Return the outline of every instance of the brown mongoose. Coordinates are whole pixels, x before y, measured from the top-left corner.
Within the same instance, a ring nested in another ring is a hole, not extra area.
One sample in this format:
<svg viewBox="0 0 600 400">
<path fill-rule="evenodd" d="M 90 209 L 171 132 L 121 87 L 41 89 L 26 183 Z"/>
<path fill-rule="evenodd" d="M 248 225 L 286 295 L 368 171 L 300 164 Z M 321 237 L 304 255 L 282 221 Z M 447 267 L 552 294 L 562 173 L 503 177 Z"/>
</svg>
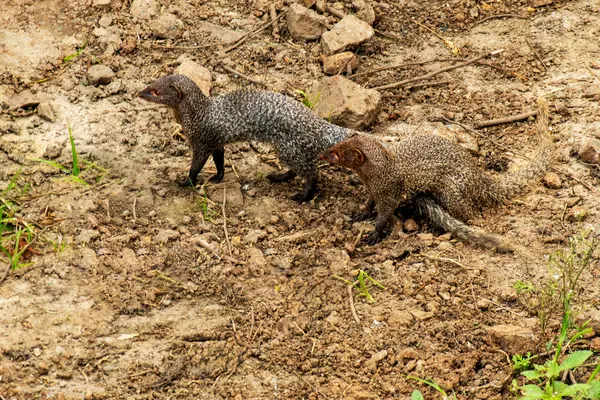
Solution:
<svg viewBox="0 0 600 400">
<path fill-rule="evenodd" d="M 326 161 L 354 170 L 367 187 L 371 198 L 362 217 L 368 217 L 375 207 L 377 214 L 374 222 L 376 230 L 364 240 L 369 244 L 375 244 L 385 236 L 385 228 L 390 224 L 396 207 L 414 205 L 418 211 L 437 227 L 450 232 L 460 239 L 504 252 L 512 249 L 497 237 L 475 230 L 464 223 L 487 207 L 499 205 L 508 199 L 524 191 L 533 180 L 541 177 L 548 168 L 554 156 L 554 148 L 548 126 L 548 105 L 542 97 L 538 101 L 537 132 L 540 142 L 535 155 L 529 162 L 513 174 L 505 174 L 498 178 L 494 178 L 478 168 L 466 151 L 450 140 L 434 134 L 417 134 L 395 143 L 384 143 L 372 136 L 358 133 L 335 145 L 324 154 Z"/>
<path fill-rule="evenodd" d="M 170 106 L 175 112 L 176 118 L 181 125 L 193 151 L 191 167 L 189 171 L 189 180 L 195 185 L 199 173 L 212 153 L 218 173 L 209 180 L 217 182 L 222 181 L 224 174 L 224 144 L 240 141 L 254 141 L 265 142 L 273 145 L 280 159 L 291 169 L 287 172 L 269 174 L 268 179 L 273 182 L 289 181 L 298 175 L 305 179 L 304 190 L 291 198 L 300 202 L 312 200 L 316 192 L 318 180 L 316 161 L 323 151 L 349 136 L 352 131 L 348 129 L 328 123 L 302 104 L 279 93 L 254 90 L 239 90 L 215 97 L 206 97 L 191 79 L 182 75 L 168 75 L 157 80 L 139 93 L 140 97 L 149 101 Z"/>
</svg>

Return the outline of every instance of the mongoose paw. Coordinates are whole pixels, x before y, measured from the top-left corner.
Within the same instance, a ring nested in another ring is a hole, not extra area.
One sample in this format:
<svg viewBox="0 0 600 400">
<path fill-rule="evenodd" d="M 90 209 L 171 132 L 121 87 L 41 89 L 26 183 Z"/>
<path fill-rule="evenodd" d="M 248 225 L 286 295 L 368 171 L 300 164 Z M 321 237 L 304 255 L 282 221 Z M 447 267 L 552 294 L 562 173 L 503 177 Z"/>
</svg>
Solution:
<svg viewBox="0 0 600 400">
<path fill-rule="evenodd" d="M 291 199 L 297 202 L 301 203 L 311 201 L 314 196 L 314 194 L 305 195 L 303 191 L 292 196 L 291 195 Z"/>
<path fill-rule="evenodd" d="M 224 177 L 224 174 L 222 173 L 218 173 L 209 178 L 209 181 L 214 183 L 218 183 L 222 181 Z"/>
<path fill-rule="evenodd" d="M 369 210 L 365 210 L 365 211 L 357 213 L 355 213 L 352 217 L 352 222 L 359 222 L 367 220 L 367 219 L 371 218 L 374 213 L 375 212 L 373 212 Z"/>
<path fill-rule="evenodd" d="M 198 182 L 193 181 L 188 177 L 183 178 L 185 179 L 181 179 L 176 182 L 176 183 L 179 187 L 190 188 L 195 188 L 197 183 Z"/>
<path fill-rule="evenodd" d="M 368 245 L 374 245 L 381 241 L 383 239 L 383 235 L 377 231 L 374 231 L 368 236 L 362 241 Z"/>
<path fill-rule="evenodd" d="M 286 171 L 288 172 L 280 173 L 276 173 L 274 172 L 267 175 L 267 179 L 272 182 L 287 182 L 293 179 L 296 175 L 295 173 L 291 171 Z"/>
</svg>

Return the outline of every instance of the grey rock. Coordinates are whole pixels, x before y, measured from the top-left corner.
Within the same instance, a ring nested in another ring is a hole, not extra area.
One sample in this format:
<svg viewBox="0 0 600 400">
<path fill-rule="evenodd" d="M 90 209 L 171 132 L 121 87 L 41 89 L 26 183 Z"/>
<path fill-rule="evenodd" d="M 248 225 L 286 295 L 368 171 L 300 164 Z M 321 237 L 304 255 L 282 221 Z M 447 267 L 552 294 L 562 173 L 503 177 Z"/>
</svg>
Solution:
<svg viewBox="0 0 600 400">
<path fill-rule="evenodd" d="M 327 19 L 323 16 L 299 4 L 295 3 L 290 6 L 287 16 L 287 26 L 291 36 L 297 40 L 317 40 L 327 29 Z"/>
<path fill-rule="evenodd" d="M 161 244 L 165 244 L 176 239 L 179 235 L 180 234 L 176 231 L 167 229 L 162 229 L 155 235 L 154 239 L 153 239 L 155 243 Z"/>
<path fill-rule="evenodd" d="M 183 22 L 174 15 L 170 13 L 164 13 L 157 18 L 153 20 L 148 25 L 157 38 L 174 39 L 182 37 L 184 25 Z"/>
<path fill-rule="evenodd" d="M 251 229 L 244 237 L 244 241 L 251 244 L 255 244 L 259 242 L 261 240 L 267 237 L 267 232 L 263 230 L 255 229 Z"/>
<path fill-rule="evenodd" d="M 364 0 L 354 0 L 352 3 L 353 7 L 357 10 L 356 15 L 360 19 L 366 22 L 372 26 L 376 19 L 376 15 L 371 3 Z"/>
<path fill-rule="evenodd" d="M 76 265 L 83 269 L 88 270 L 96 267 L 100 264 L 96 254 L 94 250 L 89 248 L 84 248 L 77 252 L 74 258 Z"/>
<path fill-rule="evenodd" d="M 48 101 L 45 101 L 40 103 L 37 109 L 38 116 L 43 119 L 49 122 L 55 122 L 56 120 L 56 109 L 54 105 L 54 104 Z"/>
<path fill-rule="evenodd" d="M 102 85 L 110 83 L 115 76 L 115 74 L 110 67 L 105 65 L 97 64 L 92 66 L 91 66 L 89 70 L 87 75 L 89 83 L 96 86 L 98 85 Z"/>
<path fill-rule="evenodd" d="M 246 34 L 242 31 L 237 31 L 227 28 L 205 21 L 199 21 L 196 27 L 200 32 L 205 33 L 210 35 L 213 40 L 224 43 L 231 43 L 235 42 L 240 39 Z"/>
<path fill-rule="evenodd" d="M 93 0 L 91 4 L 95 7 L 102 8 L 109 8 L 112 0 Z"/>
<path fill-rule="evenodd" d="M 321 37 L 321 44 L 323 53 L 329 55 L 340 52 L 353 49 L 370 39 L 374 36 L 374 30 L 369 24 L 353 15 L 348 15 L 336 24 L 331 30 L 324 33 Z"/>
<path fill-rule="evenodd" d="M 210 71 L 205 67 L 191 60 L 185 59 L 181 63 L 177 68 L 175 72 L 178 74 L 184 75 L 188 77 L 194 81 L 199 87 L 205 96 L 210 96 L 211 84 L 212 79 Z"/>
<path fill-rule="evenodd" d="M 399 310 L 392 310 L 389 315 L 387 319 L 388 326 L 392 328 L 397 328 L 410 326 L 413 321 L 413 317 L 411 313 L 407 311 Z"/>
<path fill-rule="evenodd" d="M 374 121 L 378 113 L 381 96 L 378 91 L 370 89 L 366 89 L 348 79 L 338 75 L 326 79 L 310 87 L 307 93 L 310 99 L 313 99 L 316 104 L 314 111 L 320 116 L 327 119 L 331 122 L 338 125 L 353 129 L 361 129 L 371 125 Z"/>
<path fill-rule="evenodd" d="M 595 138 L 584 137 L 581 142 L 578 152 L 578 156 L 580 160 L 586 163 L 591 164 L 600 164 L 600 140 Z"/>
<path fill-rule="evenodd" d="M 55 159 L 57 158 L 61 155 L 66 143 L 66 140 L 58 140 L 60 141 L 50 143 L 48 144 L 44 153 L 43 157 L 47 159 Z"/>
<path fill-rule="evenodd" d="M 133 0 L 130 7 L 130 14 L 134 17 L 142 19 L 147 19 L 157 14 L 159 5 L 156 0 Z"/>
<path fill-rule="evenodd" d="M 113 18 L 112 16 L 105 14 L 100 19 L 98 23 L 101 27 L 106 28 L 110 26 L 112 24 Z"/>
<path fill-rule="evenodd" d="M 252 264 L 253 263 L 259 266 L 264 266 L 268 263 L 267 262 L 262 251 L 259 249 L 255 247 L 249 247 L 246 251 L 249 257 L 248 258 L 248 263 Z"/>
<path fill-rule="evenodd" d="M 46 96 L 42 94 L 38 93 L 33 93 L 29 90 L 25 90 L 12 96 L 5 100 L 3 98 L 2 102 L 3 108 L 7 108 L 12 110 L 20 108 L 24 109 L 27 108 L 32 108 L 38 106 L 42 102 L 46 100 Z"/>
<path fill-rule="evenodd" d="M 83 229 L 80 233 L 76 238 L 76 242 L 81 244 L 85 244 L 90 242 L 100 237 L 100 232 L 96 230 L 92 229 Z"/>
</svg>

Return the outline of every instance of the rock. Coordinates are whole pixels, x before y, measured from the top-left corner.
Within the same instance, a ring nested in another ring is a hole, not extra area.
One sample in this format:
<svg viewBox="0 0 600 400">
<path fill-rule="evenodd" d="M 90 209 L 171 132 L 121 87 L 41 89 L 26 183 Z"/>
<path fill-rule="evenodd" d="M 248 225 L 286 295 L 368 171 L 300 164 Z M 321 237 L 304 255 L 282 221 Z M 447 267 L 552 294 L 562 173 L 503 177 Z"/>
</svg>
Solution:
<svg viewBox="0 0 600 400">
<path fill-rule="evenodd" d="M 49 159 L 54 159 L 58 158 L 61 154 L 65 146 L 66 142 L 66 140 L 58 140 L 60 141 L 49 143 L 47 146 L 43 155 L 44 158 Z"/>
<path fill-rule="evenodd" d="M 430 319 L 434 317 L 434 313 L 420 310 L 411 310 L 409 311 L 412 316 L 419 321 L 424 321 Z"/>
<path fill-rule="evenodd" d="M 397 328 L 410 326 L 412 324 L 413 318 L 412 314 L 406 311 L 398 310 L 393 309 L 390 313 L 387 319 L 388 325 L 392 328 Z"/>
<path fill-rule="evenodd" d="M 212 39 L 219 42 L 228 43 L 233 43 L 237 41 L 243 37 L 246 33 L 236 31 L 205 21 L 198 21 L 198 26 L 196 27 L 199 31 L 210 35 Z"/>
<path fill-rule="evenodd" d="M 415 360 L 419 359 L 420 355 L 419 354 L 415 349 L 411 348 L 406 348 L 397 352 L 395 356 L 395 360 L 399 363 L 404 363 L 406 359 L 407 360 Z"/>
<path fill-rule="evenodd" d="M 182 36 L 183 32 L 184 25 L 182 21 L 177 18 L 174 14 L 168 13 L 164 13 L 154 20 L 150 21 L 149 26 L 150 28 L 157 38 L 172 39 L 180 38 Z"/>
<path fill-rule="evenodd" d="M 335 75 L 341 72 L 345 72 L 349 66 L 353 70 L 358 67 L 358 57 L 352 52 L 344 52 L 336 54 L 329 56 L 322 56 L 323 68 L 324 72 L 329 75 Z"/>
<path fill-rule="evenodd" d="M 358 18 L 366 22 L 372 26 L 376 19 L 375 12 L 371 4 L 363 0 L 354 0 L 352 3 L 353 7 L 357 10 L 356 15 Z"/>
<path fill-rule="evenodd" d="M 121 251 L 121 257 L 119 261 L 119 264 L 126 269 L 131 269 L 135 268 L 138 264 L 138 260 L 134 250 L 133 250 L 129 248 L 123 248 Z"/>
<path fill-rule="evenodd" d="M 580 314 L 576 318 L 577 322 L 580 326 L 585 322 L 589 321 L 587 326 L 593 330 L 596 336 L 600 336 L 600 309 L 591 308 L 586 310 Z"/>
<path fill-rule="evenodd" d="M 549 172 L 544 175 L 543 179 L 543 183 L 549 188 L 553 189 L 557 189 L 561 188 L 562 184 L 560 177 L 554 172 Z"/>
<path fill-rule="evenodd" d="M 332 274 L 342 275 L 350 269 L 349 265 L 350 261 L 350 257 L 347 251 L 341 249 L 337 249 L 333 248 L 325 251 L 325 259 L 329 264 L 329 269 Z"/>
<path fill-rule="evenodd" d="M 600 164 L 600 140 L 595 138 L 585 137 L 581 142 L 578 152 L 578 156 L 580 160 L 586 163 L 591 164 Z"/>
<path fill-rule="evenodd" d="M 85 270 L 88 270 L 96 267 L 100 264 L 96 254 L 94 250 L 89 248 L 82 248 L 78 253 L 75 258 L 77 260 L 75 263 L 76 265 Z"/>
<path fill-rule="evenodd" d="M 46 100 L 46 97 L 43 95 L 38 93 L 34 94 L 29 90 L 25 90 L 21 92 L 12 96 L 6 100 L 2 100 L 3 107 L 11 110 L 20 109 L 33 108 L 37 106 L 42 102 Z"/>
<path fill-rule="evenodd" d="M 298 3 L 303 6 L 307 8 L 311 8 L 312 7 L 316 4 L 317 0 L 299 0 Z"/>
<path fill-rule="evenodd" d="M 275 241 L 278 242 L 282 242 L 301 243 L 306 242 L 313 234 L 314 236 L 314 231 L 310 230 L 312 231 L 302 231 L 298 232 L 288 235 L 276 238 Z"/>
<path fill-rule="evenodd" d="M 340 21 L 329 31 L 322 34 L 321 41 L 322 50 L 324 54 L 329 55 L 343 51 L 354 49 L 364 42 L 370 39 L 374 36 L 374 30 L 369 24 L 353 15 L 348 15 Z"/>
<path fill-rule="evenodd" d="M 320 116 L 327 119 L 331 122 L 352 129 L 361 129 L 366 127 L 373 123 L 378 113 L 381 96 L 378 91 L 371 89 L 365 89 L 350 80 L 338 75 L 326 79 L 312 86 L 307 92 L 310 99 L 315 99 L 316 104 L 314 111 Z"/>
<path fill-rule="evenodd" d="M 267 237 L 267 232 L 263 230 L 255 229 L 251 229 L 244 237 L 244 241 L 251 244 L 255 244 L 259 242 L 261 240 Z"/>
<path fill-rule="evenodd" d="M 589 84 L 584 91 L 583 96 L 585 98 L 596 98 L 600 97 L 600 85 L 598 84 Z"/>
<path fill-rule="evenodd" d="M 372 370 L 376 368 L 378 364 L 386 358 L 388 354 L 387 350 L 382 350 L 378 352 L 373 354 L 371 358 L 367 361 L 365 365 L 368 369 Z"/>
<path fill-rule="evenodd" d="M 111 3 L 111 0 L 93 0 L 91 4 L 95 7 L 102 8 L 106 8 L 110 7 Z"/>
<path fill-rule="evenodd" d="M 83 229 L 76 238 L 75 241 L 80 244 L 86 244 L 100 237 L 100 233 L 98 230 L 92 229 Z"/>
<path fill-rule="evenodd" d="M 114 95 L 123 90 L 123 85 L 122 80 L 118 79 L 113 81 L 105 87 L 105 90 L 104 90 L 107 95 Z"/>
<path fill-rule="evenodd" d="M 248 259 L 248 263 L 252 264 L 253 263 L 259 266 L 264 266 L 268 263 L 267 262 L 262 251 L 259 249 L 255 247 L 250 247 L 246 249 L 246 251 L 249 257 Z"/>
<path fill-rule="evenodd" d="M 315 5 L 316 10 L 321 13 L 324 13 L 326 10 L 326 0 L 316 0 Z"/>
<path fill-rule="evenodd" d="M 43 119 L 49 122 L 55 122 L 56 120 L 56 110 L 54 104 L 48 101 L 45 101 L 40 103 L 37 109 L 38 116 Z"/>
<path fill-rule="evenodd" d="M 553 0 L 530 0 L 530 5 L 533 7 L 540 7 L 550 5 L 553 3 Z"/>
<path fill-rule="evenodd" d="M 226 204 L 227 208 L 232 207 L 236 208 L 243 207 L 244 203 L 244 200 L 240 184 L 236 182 L 237 183 L 233 183 L 227 187 L 225 192 L 226 200 Z M 219 203 L 223 203 L 223 196 L 224 186 L 218 186 L 216 187 L 211 187 L 207 188 L 208 197 L 213 201 Z"/>
<path fill-rule="evenodd" d="M 98 22 L 99 26 L 106 28 L 110 26 L 111 25 L 113 20 L 112 16 L 105 14 L 100 18 Z"/>
<path fill-rule="evenodd" d="M 102 85 L 110 83 L 115 76 L 115 74 L 110 67 L 105 65 L 97 64 L 90 67 L 88 71 L 87 77 L 90 84 L 97 86 L 98 85 Z"/>
<path fill-rule="evenodd" d="M 297 40 L 317 40 L 327 29 L 327 19 L 323 16 L 297 3 L 295 3 L 290 6 L 287 16 L 287 26 L 291 36 Z"/>
<path fill-rule="evenodd" d="M 157 14 L 159 5 L 156 0 L 133 0 L 130 7 L 130 14 L 137 18 L 143 19 L 147 19 Z"/>
<path fill-rule="evenodd" d="M 569 211 L 567 216 L 567 220 L 571 222 L 580 222 L 582 221 L 587 217 L 589 213 L 588 209 L 582 206 L 573 206 Z"/>
<path fill-rule="evenodd" d="M 185 59 L 177 68 L 175 71 L 178 74 L 184 75 L 188 77 L 196 83 L 204 94 L 206 97 L 210 96 L 211 84 L 212 77 L 210 71 L 206 68 L 191 60 Z"/>
<path fill-rule="evenodd" d="M 534 333 L 528 329 L 513 325 L 497 325 L 492 327 L 488 328 L 488 332 L 493 342 L 500 346 L 504 351 L 510 354 L 524 354 L 535 349 L 536 339 Z"/>
<path fill-rule="evenodd" d="M 160 244 L 166 244 L 171 241 L 175 240 L 179 235 L 180 234 L 176 231 L 167 229 L 162 229 L 158 231 L 153 240 L 155 243 Z"/>
<path fill-rule="evenodd" d="M 412 219 L 408 219 L 403 222 L 403 230 L 406 232 L 414 232 L 418 230 L 419 229 L 419 225 Z"/>
</svg>

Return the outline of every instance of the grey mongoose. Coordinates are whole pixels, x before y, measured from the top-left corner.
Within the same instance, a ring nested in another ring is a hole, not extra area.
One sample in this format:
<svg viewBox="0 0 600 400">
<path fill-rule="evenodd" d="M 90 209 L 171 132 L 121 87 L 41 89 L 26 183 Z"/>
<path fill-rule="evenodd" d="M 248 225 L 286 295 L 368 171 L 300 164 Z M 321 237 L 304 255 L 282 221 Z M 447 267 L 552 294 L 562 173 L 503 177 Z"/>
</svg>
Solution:
<svg viewBox="0 0 600 400">
<path fill-rule="evenodd" d="M 510 198 L 521 193 L 536 179 L 540 178 L 547 170 L 554 157 L 554 147 L 548 127 L 548 104 L 542 97 L 538 100 L 537 133 L 540 143 L 533 158 L 516 172 L 503 174 L 497 179 L 479 169 L 470 156 L 458 144 L 435 134 L 416 134 L 395 143 L 385 143 L 370 135 L 358 133 L 332 147 L 323 156 L 327 161 L 354 170 L 367 187 L 370 197 L 366 211 L 360 218 L 368 218 L 375 208 L 377 215 L 374 222 L 375 230 L 364 240 L 369 244 L 375 244 L 384 237 L 397 207 L 414 205 L 433 225 L 451 233 L 457 238 L 502 252 L 513 251 L 512 247 L 499 238 L 474 229 L 463 222 L 469 220 L 485 208 L 500 205 Z"/>
<path fill-rule="evenodd" d="M 193 151 L 191 167 L 189 171 L 189 180 L 195 185 L 199 173 L 212 153 L 218 173 L 209 179 L 214 182 L 222 181 L 224 174 L 224 144 L 240 141 L 257 141 L 272 144 L 280 159 L 291 169 L 283 173 L 271 173 L 266 177 L 273 182 L 289 181 L 298 175 L 305 179 L 304 190 L 291 198 L 299 202 L 310 201 L 315 195 L 318 181 L 317 160 L 324 150 L 346 138 L 351 134 L 351 130 L 329 123 L 319 117 L 304 105 L 279 93 L 255 90 L 239 90 L 214 97 L 207 97 L 191 79 L 185 76 L 173 74 L 161 77 L 139 93 L 140 97 L 149 101 L 167 105 L 174 109 L 176 118 L 181 125 Z"/>
</svg>

